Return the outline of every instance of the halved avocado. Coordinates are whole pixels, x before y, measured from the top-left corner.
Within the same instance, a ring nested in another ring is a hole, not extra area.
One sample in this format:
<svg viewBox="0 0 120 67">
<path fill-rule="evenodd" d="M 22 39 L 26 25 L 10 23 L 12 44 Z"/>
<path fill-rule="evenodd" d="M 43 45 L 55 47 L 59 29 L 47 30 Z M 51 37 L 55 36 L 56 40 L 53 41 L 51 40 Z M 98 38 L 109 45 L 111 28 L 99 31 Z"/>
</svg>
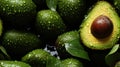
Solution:
<svg viewBox="0 0 120 67">
<path fill-rule="evenodd" d="M 94 6 L 92 9 L 85 18 L 80 26 L 79 32 L 80 30 L 80 36 L 82 41 L 85 46 L 91 49 L 99 50 L 103 50 L 108 49 L 114 46 L 117 42 L 119 38 L 120 34 L 120 19 L 118 15 L 114 9 L 108 2 L 104 1 L 98 1 Z"/>
</svg>

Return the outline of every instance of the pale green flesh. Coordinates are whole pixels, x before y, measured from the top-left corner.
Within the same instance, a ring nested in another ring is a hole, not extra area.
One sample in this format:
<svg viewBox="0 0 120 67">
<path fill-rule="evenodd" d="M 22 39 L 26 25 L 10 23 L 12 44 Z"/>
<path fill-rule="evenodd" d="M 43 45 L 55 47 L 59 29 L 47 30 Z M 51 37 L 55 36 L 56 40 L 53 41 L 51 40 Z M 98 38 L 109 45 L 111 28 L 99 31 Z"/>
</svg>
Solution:
<svg viewBox="0 0 120 67">
<path fill-rule="evenodd" d="M 102 50 L 110 48 L 115 45 L 119 38 L 120 32 L 120 19 L 118 15 L 115 11 L 113 7 L 108 3 L 105 1 L 99 1 L 95 6 L 84 20 L 80 27 L 80 36 L 82 40 L 84 45 L 92 49 Z M 102 39 L 98 39 L 92 35 L 91 31 L 90 28 L 91 30 L 91 25 L 95 18 L 101 15 L 104 15 L 109 17 L 113 23 L 113 31 L 109 37 Z"/>
</svg>

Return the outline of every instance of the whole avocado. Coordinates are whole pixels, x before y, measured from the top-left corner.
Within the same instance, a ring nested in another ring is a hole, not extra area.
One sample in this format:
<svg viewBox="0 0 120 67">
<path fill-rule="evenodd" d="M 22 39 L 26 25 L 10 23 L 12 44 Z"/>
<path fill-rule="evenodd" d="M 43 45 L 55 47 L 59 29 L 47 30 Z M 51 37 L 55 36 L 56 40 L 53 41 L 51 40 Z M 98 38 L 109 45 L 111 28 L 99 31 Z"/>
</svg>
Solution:
<svg viewBox="0 0 120 67">
<path fill-rule="evenodd" d="M 54 61 L 53 59 L 55 59 L 55 57 L 50 55 L 48 52 L 42 49 L 36 49 L 32 51 L 31 51 L 24 56 L 22 57 L 21 61 L 25 62 L 29 64 L 33 67 L 46 67 L 47 64 L 48 63 Z M 48 67 L 49 67 L 49 65 L 47 66 Z"/>
<path fill-rule="evenodd" d="M 72 56 L 67 52 L 65 48 L 65 44 L 68 43 L 70 46 L 71 43 L 70 42 L 75 40 L 78 39 L 79 41 L 80 37 L 79 39 L 79 35 L 78 31 L 74 30 L 76 31 L 69 31 L 62 34 L 57 37 L 55 44 L 56 48 L 61 59 L 64 59 Z M 72 45 L 74 45 L 73 43 Z"/>
<path fill-rule="evenodd" d="M 60 15 L 55 11 L 50 10 L 48 9 L 49 10 L 44 10 L 38 11 L 37 15 L 36 20 L 35 26 L 37 31 L 41 36 L 42 37 L 47 40 L 50 40 L 58 38 L 57 37 L 57 36 L 66 31 L 66 25 L 64 24 L 62 19 Z"/>
<path fill-rule="evenodd" d="M 68 58 L 63 60 L 62 61 L 60 67 L 83 67 L 82 61 L 81 63 L 79 60 L 72 58 Z"/>
<path fill-rule="evenodd" d="M 5 23 L 3 24 L 6 24 L 7 27 L 9 24 L 9 27 L 22 28 L 28 26 L 32 23 L 33 23 L 35 18 L 36 12 L 36 6 L 32 0 L 1 0 L 0 3 L 0 13 L 1 17 Z"/>
<path fill-rule="evenodd" d="M 113 6 L 114 6 L 116 10 L 119 14 L 120 16 L 120 0 L 112 0 Z"/>
<path fill-rule="evenodd" d="M 42 42 L 41 41 L 36 35 L 29 32 L 23 31 L 13 30 L 9 30 L 5 32 L 4 33 L 4 34 L 2 38 L 2 45 L 6 50 L 10 56 L 14 59 L 17 59 L 21 57 L 27 53 L 28 52 L 34 49 L 38 48 L 42 48 Z"/>
<path fill-rule="evenodd" d="M 86 1 L 84 0 L 58 0 L 58 5 L 57 10 L 59 14 L 60 14 L 64 21 L 67 26 L 71 29 L 78 29 L 81 22 L 84 17 L 83 17 L 86 7 Z"/>
</svg>

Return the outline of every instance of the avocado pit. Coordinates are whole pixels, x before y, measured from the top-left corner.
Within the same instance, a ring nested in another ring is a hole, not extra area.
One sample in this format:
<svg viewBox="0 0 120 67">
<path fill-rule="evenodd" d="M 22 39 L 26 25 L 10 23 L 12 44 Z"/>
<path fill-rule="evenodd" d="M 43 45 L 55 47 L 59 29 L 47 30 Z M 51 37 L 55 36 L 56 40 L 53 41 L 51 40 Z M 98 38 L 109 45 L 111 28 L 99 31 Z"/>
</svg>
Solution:
<svg viewBox="0 0 120 67">
<path fill-rule="evenodd" d="M 91 31 L 92 35 L 96 37 L 97 38 L 98 38 L 102 39 L 107 37 L 111 34 L 113 30 L 113 26 L 112 22 L 107 16 L 101 15 L 97 17 L 93 22 L 91 26 Z"/>
</svg>

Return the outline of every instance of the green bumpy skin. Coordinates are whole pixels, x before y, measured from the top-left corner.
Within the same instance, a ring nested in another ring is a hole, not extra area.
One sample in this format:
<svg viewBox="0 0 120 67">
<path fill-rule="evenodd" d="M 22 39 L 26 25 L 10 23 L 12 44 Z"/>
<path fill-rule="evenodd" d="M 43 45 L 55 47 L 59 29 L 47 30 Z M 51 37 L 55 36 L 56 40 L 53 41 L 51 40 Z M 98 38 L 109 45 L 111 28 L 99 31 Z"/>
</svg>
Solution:
<svg viewBox="0 0 120 67">
<path fill-rule="evenodd" d="M 58 36 L 58 38 L 56 40 L 55 45 L 61 59 L 62 58 L 67 58 L 72 56 L 66 51 L 65 47 L 65 43 L 68 43 L 74 40 L 79 39 L 80 39 L 79 36 L 79 32 L 75 30 L 73 31 L 66 32 Z"/>
<path fill-rule="evenodd" d="M 5 19 L 3 20 L 9 23 L 7 24 L 10 24 L 16 27 L 19 26 L 19 27 L 24 26 L 26 26 L 30 24 L 31 23 L 33 23 L 31 22 L 35 20 L 33 20 L 36 14 L 36 6 L 32 0 L 0 0 L 0 14 L 2 19 Z"/>
<path fill-rule="evenodd" d="M 83 64 L 78 60 L 71 58 L 67 58 L 69 59 L 62 60 L 60 67 L 83 67 Z"/>
<path fill-rule="evenodd" d="M 36 35 L 28 32 L 22 31 L 12 30 L 8 30 L 10 31 L 5 32 L 2 39 L 2 44 L 5 48 L 9 54 L 15 57 L 22 56 L 26 54 L 28 52 L 32 50 L 37 48 L 41 48 L 42 42 Z"/>
<path fill-rule="evenodd" d="M 120 14 L 120 0 L 113 0 L 113 4 L 117 12 Z"/>
<path fill-rule="evenodd" d="M 100 50 L 108 49 L 113 47 L 117 42 L 119 38 L 120 34 L 120 19 L 118 15 L 115 11 L 114 9 L 108 2 L 104 1 L 98 1 L 93 8 L 88 14 L 83 21 L 83 22 L 80 26 L 79 32 L 80 30 L 80 36 L 82 41 L 85 46 L 91 49 Z M 91 31 L 91 27 L 92 23 L 96 17 L 101 16 L 99 15 L 104 15 L 108 17 L 112 22 L 113 26 L 113 30 L 110 36 L 107 37 L 102 39 L 98 39 L 92 35 Z"/>
<path fill-rule="evenodd" d="M 64 24 L 62 19 L 59 14 L 55 11 L 49 10 L 42 10 L 37 13 L 36 21 L 35 26 L 36 24 L 36 28 L 39 34 L 42 34 L 40 35 L 44 36 L 45 39 L 52 39 L 56 38 L 59 34 L 63 33 L 66 29 L 66 25 Z"/>
<path fill-rule="evenodd" d="M 21 61 L 28 63 L 33 67 L 45 67 L 47 62 L 50 57 L 52 57 L 49 53 L 42 49 L 36 49 L 32 51 L 26 54 L 26 55 L 22 57 Z"/>
<path fill-rule="evenodd" d="M 82 19 L 86 8 L 86 4 L 85 0 L 58 0 L 58 5 L 57 10 L 58 12 L 61 16 L 65 22 L 66 25 L 71 28 L 72 26 L 72 30 L 74 28 L 78 28 L 80 23 L 79 21 L 81 21 L 81 19 Z"/>
</svg>

